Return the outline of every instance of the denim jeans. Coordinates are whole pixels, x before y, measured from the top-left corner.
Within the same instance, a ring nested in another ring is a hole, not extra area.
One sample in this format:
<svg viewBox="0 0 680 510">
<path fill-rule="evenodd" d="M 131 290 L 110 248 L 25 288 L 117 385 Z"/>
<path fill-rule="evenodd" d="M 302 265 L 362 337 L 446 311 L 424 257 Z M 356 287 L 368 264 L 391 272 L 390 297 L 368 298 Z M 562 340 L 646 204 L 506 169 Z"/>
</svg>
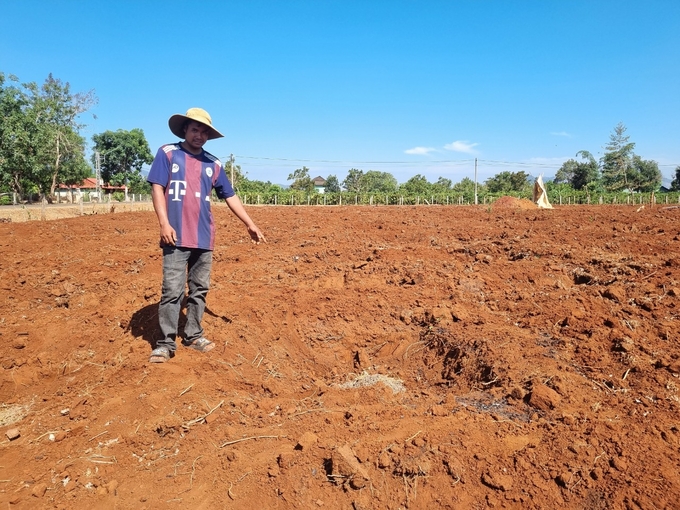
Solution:
<svg viewBox="0 0 680 510">
<path fill-rule="evenodd" d="M 209 289 L 212 260 L 212 251 L 206 250 L 176 247 L 163 247 L 163 273 L 162 294 L 158 310 L 160 328 L 163 338 L 156 342 L 156 347 L 166 346 L 173 353 L 176 349 L 176 339 L 178 335 L 178 322 L 187 281 L 189 289 L 187 300 L 187 320 L 184 330 L 184 334 L 187 344 L 203 335 L 203 330 L 201 323 L 206 304 L 206 296 Z"/>
</svg>

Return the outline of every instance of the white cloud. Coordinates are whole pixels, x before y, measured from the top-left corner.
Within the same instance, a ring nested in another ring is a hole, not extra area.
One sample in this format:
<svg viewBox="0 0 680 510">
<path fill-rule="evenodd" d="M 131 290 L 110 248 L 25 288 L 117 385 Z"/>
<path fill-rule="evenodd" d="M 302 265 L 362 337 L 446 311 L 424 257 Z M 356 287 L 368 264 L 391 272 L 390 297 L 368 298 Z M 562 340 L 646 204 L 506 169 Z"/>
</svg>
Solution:
<svg viewBox="0 0 680 510">
<path fill-rule="evenodd" d="M 554 136 L 558 136 L 571 138 L 572 136 L 572 135 L 564 131 L 560 131 L 562 132 L 551 132 L 550 134 Z"/>
<path fill-rule="evenodd" d="M 430 153 L 430 152 L 434 152 L 437 150 L 436 149 L 428 147 L 414 147 L 414 148 L 403 151 L 407 154 L 416 155 L 426 155 Z"/>
<path fill-rule="evenodd" d="M 471 143 L 467 141 L 462 141 L 458 140 L 444 146 L 444 149 L 452 151 L 460 152 L 470 154 L 475 154 L 478 152 L 473 148 L 480 144 L 476 143 Z"/>
</svg>

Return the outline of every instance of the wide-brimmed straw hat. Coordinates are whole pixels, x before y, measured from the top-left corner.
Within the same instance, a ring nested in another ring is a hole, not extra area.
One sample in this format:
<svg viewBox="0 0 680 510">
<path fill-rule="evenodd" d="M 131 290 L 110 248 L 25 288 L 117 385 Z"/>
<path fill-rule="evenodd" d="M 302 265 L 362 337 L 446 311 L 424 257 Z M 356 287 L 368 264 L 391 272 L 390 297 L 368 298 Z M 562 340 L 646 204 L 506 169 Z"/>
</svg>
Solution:
<svg viewBox="0 0 680 510">
<path fill-rule="evenodd" d="M 184 124 L 188 121 L 195 121 L 205 125 L 209 128 L 209 133 L 208 140 L 222 137 L 225 136 L 213 127 L 211 118 L 207 111 L 201 108 L 189 108 L 185 115 L 179 114 L 175 114 L 171 116 L 168 122 L 169 127 L 172 133 L 183 139 L 185 136 L 183 129 Z"/>
</svg>

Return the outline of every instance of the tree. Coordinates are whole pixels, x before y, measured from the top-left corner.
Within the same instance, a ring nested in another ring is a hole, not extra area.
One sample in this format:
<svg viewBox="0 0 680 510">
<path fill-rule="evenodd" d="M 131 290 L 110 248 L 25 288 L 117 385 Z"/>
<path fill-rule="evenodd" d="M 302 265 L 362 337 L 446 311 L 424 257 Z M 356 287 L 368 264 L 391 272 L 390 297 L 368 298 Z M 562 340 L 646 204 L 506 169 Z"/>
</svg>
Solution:
<svg viewBox="0 0 680 510">
<path fill-rule="evenodd" d="M 576 156 L 581 157 L 583 161 L 577 161 L 575 165 L 570 183 L 575 190 L 580 190 L 585 188 L 599 180 L 599 170 L 598 163 L 590 152 L 584 150 L 577 152 Z"/>
<path fill-rule="evenodd" d="M 152 164 L 153 158 L 148 143 L 142 130 L 137 128 L 130 131 L 120 129 L 116 131 L 106 131 L 100 134 L 93 135 L 94 151 L 100 153 L 101 176 L 103 181 L 118 186 L 127 185 L 133 193 L 144 191 L 140 187 L 144 188 L 144 180 L 141 175 L 141 169 L 144 164 Z M 93 155 L 92 159 L 94 164 L 97 155 Z"/>
<path fill-rule="evenodd" d="M 8 84 L 4 74 L 0 72 L 0 184 L 6 189 L 10 189 L 22 196 L 32 185 L 30 177 L 30 169 L 35 167 L 36 146 L 33 142 L 36 136 L 37 127 L 30 119 L 26 112 L 29 107 L 30 99 L 25 88 L 14 84 Z M 18 78 L 10 74 L 9 82 L 18 84 Z"/>
<path fill-rule="evenodd" d="M 361 177 L 361 185 L 362 191 L 372 193 L 385 193 L 396 192 L 399 183 L 391 173 L 369 170 Z"/>
<path fill-rule="evenodd" d="M 487 188 L 490 193 L 505 193 L 514 192 L 519 193 L 524 192 L 528 192 L 530 187 L 529 175 L 523 171 L 515 172 L 504 171 L 485 181 Z"/>
<path fill-rule="evenodd" d="M 452 192 L 457 195 L 462 195 L 464 199 L 468 201 L 473 202 L 475 197 L 475 183 L 471 178 L 466 177 L 459 182 L 453 185 L 451 189 Z M 477 189 L 478 194 L 485 193 L 487 189 L 485 185 L 480 185 L 478 182 Z"/>
<path fill-rule="evenodd" d="M 34 82 L 18 85 L 6 85 L 6 76 L 0 72 L 0 112 L 2 119 L 0 130 L 0 179 L 18 193 L 38 191 L 44 196 L 53 194 L 57 184 L 78 182 L 91 173 L 84 159 L 85 141 L 78 132 L 84 126 L 78 122 L 78 117 L 97 102 L 93 91 L 83 94 L 72 94 L 69 83 L 63 83 L 50 74 L 41 88 Z M 9 76 L 10 82 L 18 83 L 18 78 Z"/>
<path fill-rule="evenodd" d="M 680 165 L 676 167 L 675 172 L 675 178 L 672 180 L 671 185 L 671 190 L 674 191 L 680 191 Z"/>
<path fill-rule="evenodd" d="M 571 184 L 578 162 L 573 159 L 569 159 L 563 163 L 559 170 L 557 171 L 553 180 L 554 184 L 560 184 L 567 183 Z"/>
<path fill-rule="evenodd" d="M 348 191 L 358 193 L 363 192 L 362 185 L 363 171 L 353 168 L 348 171 L 348 175 L 342 183 L 343 187 Z"/>
<path fill-rule="evenodd" d="M 339 182 L 337 176 L 333 175 L 329 175 L 326 180 L 325 188 L 325 192 L 332 193 L 336 193 L 341 191 L 340 183 Z"/>
<path fill-rule="evenodd" d="M 445 193 L 451 190 L 452 186 L 452 180 L 444 178 L 440 176 L 436 182 L 432 184 L 432 191 L 438 193 Z"/>
<path fill-rule="evenodd" d="M 610 136 L 610 141 L 605 147 L 606 152 L 602 158 L 601 162 L 602 166 L 602 183 L 606 190 L 611 191 L 620 191 L 630 188 L 628 181 L 631 173 L 634 143 L 629 142 L 629 136 L 625 136 L 626 127 L 623 123 L 619 123 L 614 129 L 614 131 Z"/>
<path fill-rule="evenodd" d="M 224 164 L 224 168 L 226 175 L 235 191 L 242 191 L 247 179 L 245 174 L 242 170 L 240 165 L 236 164 L 232 164 L 231 158 Z"/>
<path fill-rule="evenodd" d="M 640 156 L 634 155 L 632 159 L 630 183 L 631 189 L 640 192 L 650 192 L 658 190 L 662 181 L 662 175 L 659 169 L 657 162 L 652 160 L 643 160 Z"/>
<path fill-rule="evenodd" d="M 239 187 L 239 192 L 248 193 L 279 193 L 284 190 L 279 184 L 273 184 L 269 181 L 265 181 L 251 180 L 244 177 L 240 182 Z"/>
<path fill-rule="evenodd" d="M 420 174 L 418 174 L 411 178 L 400 186 L 399 189 L 409 195 L 426 195 L 430 193 L 432 189 L 432 185 L 428 182 L 426 178 Z"/>
<path fill-rule="evenodd" d="M 96 104 L 97 100 L 93 92 L 72 94 L 69 83 L 64 83 L 50 74 L 40 89 L 33 83 L 27 85 L 32 95 L 28 114 L 38 127 L 36 139 L 38 149 L 37 154 L 37 166 L 34 170 L 33 179 L 43 196 L 47 194 L 53 195 L 57 185 L 63 182 L 81 180 L 91 173 L 84 171 L 86 167 L 84 156 L 85 141 L 78 131 L 85 126 L 77 121 L 79 116 Z"/>
<path fill-rule="evenodd" d="M 293 174 L 289 174 L 287 181 L 288 180 L 294 180 L 293 184 L 289 187 L 294 190 L 304 191 L 308 193 L 311 193 L 315 191 L 314 185 L 312 180 L 309 174 L 309 168 L 304 166 L 301 168 L 295 170 Z"/>
</svg>

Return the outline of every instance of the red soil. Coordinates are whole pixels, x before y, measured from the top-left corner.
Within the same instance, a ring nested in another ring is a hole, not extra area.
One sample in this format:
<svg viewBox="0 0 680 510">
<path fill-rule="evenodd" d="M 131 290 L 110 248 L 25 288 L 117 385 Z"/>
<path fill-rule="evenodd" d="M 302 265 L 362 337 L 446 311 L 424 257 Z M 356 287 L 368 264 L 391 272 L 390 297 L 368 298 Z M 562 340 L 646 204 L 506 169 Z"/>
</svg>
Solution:
<svg viewBox="0 0 680 510">
<path fill-rule="evenodd" d="M 514 207 L 249 207 L 270 243 L 252 245 L 243 226 L 222 206 L 215 208 L 218 238 L 204 327 L 218 346 L 208 355 L 182 348 L 168 364 L 149 365 L 150 342 L 159 335 L 156 316 L 162 267 L 154 212 L 118 212 L 51 221 L 0 223 L 0 508 L 124 509 L 189 508 L 325 508 L 362 509 L 511 508 L 680 509 L 680 379 L 680 209 L 598 206 L 558 207 L 552 211 Z M 9 429 L 17 429 L 20 437 L 9 440 Z"/>
</svg>

